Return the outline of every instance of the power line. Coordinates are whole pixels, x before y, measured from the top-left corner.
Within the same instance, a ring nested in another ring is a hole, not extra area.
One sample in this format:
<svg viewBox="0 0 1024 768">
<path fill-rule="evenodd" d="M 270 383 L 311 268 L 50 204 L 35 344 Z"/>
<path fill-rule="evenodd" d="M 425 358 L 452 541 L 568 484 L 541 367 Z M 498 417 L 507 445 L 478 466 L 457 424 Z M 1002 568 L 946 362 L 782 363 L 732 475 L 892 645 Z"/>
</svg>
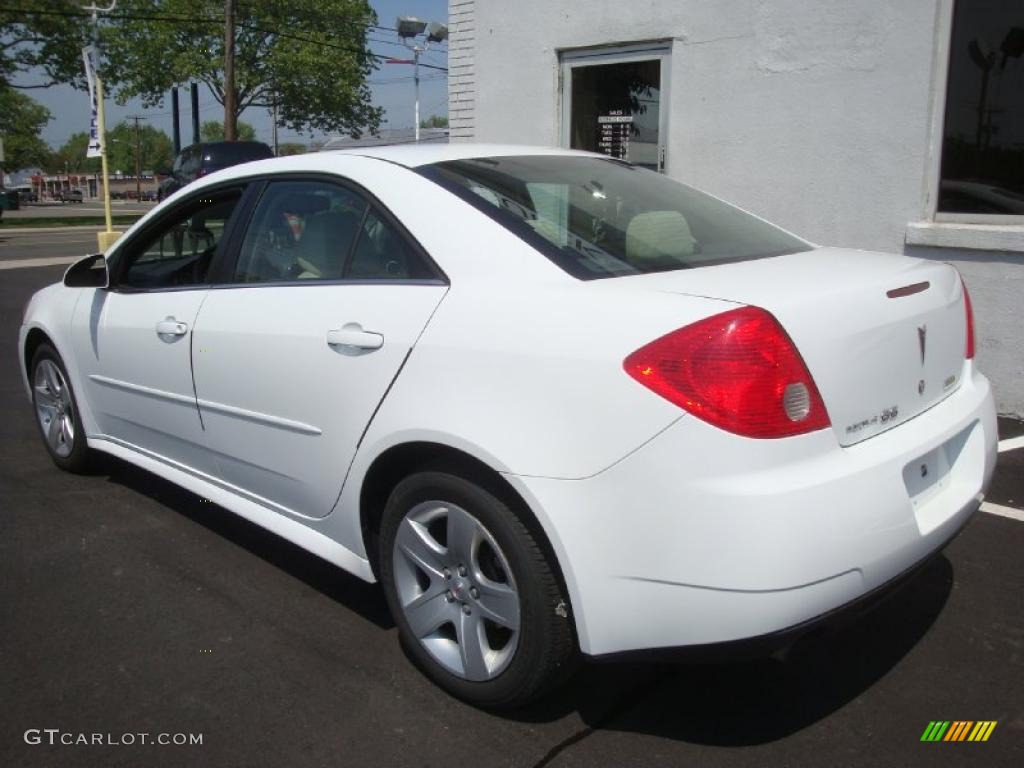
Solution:
<svg viewBox="0 0 1024 768">
<path fill-rule="evenodd" d="M 208 22 L 221 23 L 222 17 L 196 16 L 181 16 L 165 14 L 141 14 L 137 12 L 123 11 L 113 11 L 106 14 L 105 18 L 109 19 L 165 21 L 194 24 L 200 24 Z M 72 18 L 91 18 L 91 14 L 83 11 L 15 8 L 0 8 L 0 12 L 4 12 L 40 16 L 52 16 Z M 329 21 L 335 23 L 388 32 L 397 32 L 395 28 L 372 24 L 358 19 L 317 14 L 316 21 Z M 304 15 L 297 14 L 292 10 L 291 15 Z M 254 9 L 260 9 L 255 6 L 250 7 Z M 307 12 L 306 17 L 311 18 Z"/>
</svg>

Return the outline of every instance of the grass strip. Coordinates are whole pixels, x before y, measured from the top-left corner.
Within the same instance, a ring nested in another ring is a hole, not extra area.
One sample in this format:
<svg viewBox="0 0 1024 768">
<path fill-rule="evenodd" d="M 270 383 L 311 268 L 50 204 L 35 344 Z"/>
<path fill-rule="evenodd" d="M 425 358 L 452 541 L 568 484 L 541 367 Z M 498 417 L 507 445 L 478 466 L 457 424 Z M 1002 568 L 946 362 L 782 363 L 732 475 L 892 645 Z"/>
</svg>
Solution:
<svg viewBox="0 0 1024 768">
<path fill-rule="evenodd" d="M 80 216 L 25 218 L 10 219 L 5 217 L 0 220 L 0 229 L 29 228 L 49 228 L 63 226 L 105 226 L 105 218 L 101 216 Z M 112 221 L 115 226 L 123 226 L 135 223 L 142 215 L 123 215 L 112 217 Z"/>
</svg>

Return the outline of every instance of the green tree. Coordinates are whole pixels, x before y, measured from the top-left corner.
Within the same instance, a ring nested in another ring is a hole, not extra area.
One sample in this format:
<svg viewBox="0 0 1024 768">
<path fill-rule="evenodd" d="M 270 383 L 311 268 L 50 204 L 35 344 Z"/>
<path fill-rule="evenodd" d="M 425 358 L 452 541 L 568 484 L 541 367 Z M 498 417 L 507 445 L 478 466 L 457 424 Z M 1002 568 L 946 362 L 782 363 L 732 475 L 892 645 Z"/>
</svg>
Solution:
<svg viewBox="0 0 1024 768">
<path fill-rule="evenodd" d="M 51 120 L 51 114 L 47 109 L 27 96 L 8 87 L 0 85 L 0 134 L 4 141 L 5 159 L 2 165 L 6 170 L 18 170 L 29 167 L 45 165 L 50 155 L 50 149 L 40 136 L 41 130 Z"/>
<path fill-rule="evenodd" d="M 134 122 L 123 121 L 107 132 L 108 167 L 112 174 L 119 172 L 128 175 L 134 175 L 136 164 L 136 140 Z M 71 135 L 59 149 L 52 153 L 47 166 L 49 170 L 62 172 L 66 169 L 72 172 L 100 172 L 100 158 L 86 158 L 88 135 L 84 131 Z M 153 171 L 168 168 L 173 161 L 173 148 L 171 139 L 162 131 L 148 125 L 139 125 L 140 169 L 144 171 Z"/>
<path fill-rule="evenodd" d="M 428 118 L 420 121 L 420 128 L 448 128 L 448 118 L 443 116 L 432 115 Z"/>
<path fill-rule="evenodd" d="M 119 171 L 128 175 L 134 175 L 136 166 L 136 138 L 134 122 L 125 121 L 118 124 L 107 133 L 108 165 L 111 173 Z M 153 171 L 170 167 L 173 161 L 173 147 L 171 139 L 164 132 L 149 125 L 140 124 L 139 129 L 138 141 L 140 152 L 140 171 Z"/>
<path fill-rule="evenodd" d="M 53 152 L 44 166 L 50 172 L 63 172 L 67 170 L 71 172 L 84 172 L 88 173 L 99 172 L 100 168 L 100 158 L 87 158 L 86 153 L 89 137 L 87 132 L 78 132 L 71 135 L 61 147 Z"/>
<path fill-rule="evenodd" d="M 17 75 L 28 75 L 28 82 L 13 86 L 21 89 L 47 87 L 56 83 L 69 83 L 81 88 L 85 87 L 81 48 L 90 41 L 91 27 L 79 5 L 71 0 L 20 0 L 2 3 L 6 8 L 0 11 L 0 85 L 10 85 Z"/>
<path fill-rule="evenodd" d="M 318 130 L 356 135 L 377 130 L 384 110 L 371 105 L 371 92 L 365 80 L 375 67 L 375 60 L 366 48 L 366 31 L 377 19 L 367 0 L 237 0 L 235 19 L 235 110 L 224 118 L 233 121 L 249 107 L 277 105 L 280 125 L 298 131 Z M 147 106 L 159 105 L 170 88 L 195 80 L 205 83 L 217 101 L 225 104 L 224 56 L 225 52 L 223 4 L 204 0 L 161 0 L 156 14 L 152 0 L 121 0 L 115 12 L 108 15 L 103 37 L 107 81 L 116 85 L 116 96 L 120 102 L 139 96 Z"/>
<path fill-rule="evenodd" d="M 200 127 L 200 137 L 203 142 L 223 141 L 225 136 L 223 122 L 212 120 L 203 122 Z M 237 139 L 240 141 L 256 141 L 255 131 L 252 125 L 242 121 L 237 121 Z"/>
</svg>

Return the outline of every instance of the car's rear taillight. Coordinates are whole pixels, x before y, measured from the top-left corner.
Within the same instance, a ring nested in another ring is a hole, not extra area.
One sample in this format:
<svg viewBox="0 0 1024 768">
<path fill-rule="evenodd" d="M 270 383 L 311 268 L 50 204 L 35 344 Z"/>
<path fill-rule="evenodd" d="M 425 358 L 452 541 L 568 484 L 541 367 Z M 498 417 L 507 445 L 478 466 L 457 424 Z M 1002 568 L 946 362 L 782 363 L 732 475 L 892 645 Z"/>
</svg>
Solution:
<svg viewBox="0 0 1024 768">
<path fill-rule="evenodd" d="M 963 289 L 966 319 L 966 336 L 965 355 L 966 359 L 973 359 L 975 352 L 975 338 L 974 319 L 972 305 L 969 293 L 967 287 L 962 278 L 961 279 Z"/>
<path fill-rule="evenodd" d="M 748 306 L 722 313 L 686 326 L 655 340 L 628 356 L 624 362 L 626 372 L 646 387 L 694 415 L 718 427 L 740 435 L 758 438 L 781 438 L 805 433 L 829 427 L 830 420 L 818 390 L 795 345 L 773 315 L 758 307 Z"/>
</svg>

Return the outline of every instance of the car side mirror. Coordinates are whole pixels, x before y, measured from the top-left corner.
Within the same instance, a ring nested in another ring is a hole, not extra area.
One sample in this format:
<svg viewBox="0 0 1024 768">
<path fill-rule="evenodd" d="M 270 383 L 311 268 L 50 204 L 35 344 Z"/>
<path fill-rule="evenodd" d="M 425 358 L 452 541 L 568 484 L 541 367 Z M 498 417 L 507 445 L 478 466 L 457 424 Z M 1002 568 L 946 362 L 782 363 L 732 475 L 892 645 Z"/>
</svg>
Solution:
<svg viewBox="0 0 1024 768">
<path fill-rule="evenodd" d="M 103 253 L 98 253 L 87 256 L 72 264 L 64 274 L 63 282 L 65 286 L 73 288 L 106 288 L 109 284 L 109 277 L 106 260 Z"/>
</svg>

